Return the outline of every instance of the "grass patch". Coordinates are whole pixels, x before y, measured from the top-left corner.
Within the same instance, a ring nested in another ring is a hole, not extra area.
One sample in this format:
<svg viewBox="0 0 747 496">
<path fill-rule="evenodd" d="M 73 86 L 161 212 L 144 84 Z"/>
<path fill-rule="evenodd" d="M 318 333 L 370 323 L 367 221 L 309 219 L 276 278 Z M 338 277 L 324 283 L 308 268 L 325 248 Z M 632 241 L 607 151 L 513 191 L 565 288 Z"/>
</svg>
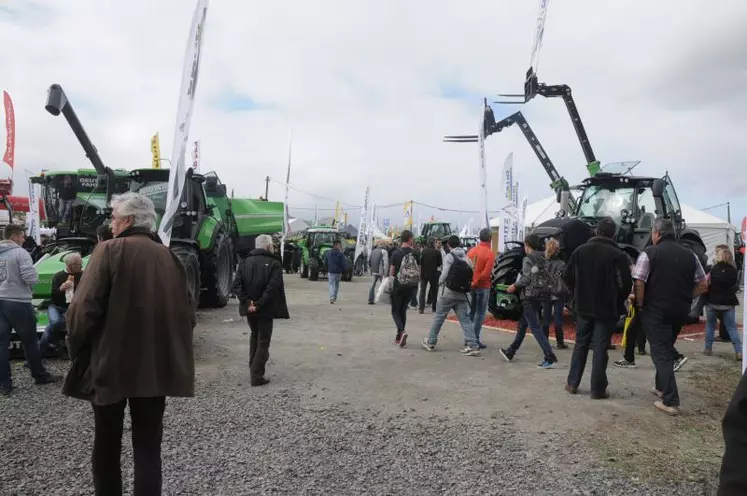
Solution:
<svg viewBox="0 0 747 496">
<path fill-rule="evenodd" d="M 685 406 L 679 417 L 669 417 L 653 409 L 634 411 L 596 425 L 592 432 L 578 432 L 581 442 L 585 444 L 600 458 L 602 463 L 644 481 L 672 482 L 685 480 L 706 482 L 717 479 L 724 448 L 721 427 L 721 420 L 741 377 L 740 363 L 733 362 L 694 367 L 684 374 L 678 373 L 678 381 Z M 651 404 L 656 399 L 651 395 Z"/>
</svg>

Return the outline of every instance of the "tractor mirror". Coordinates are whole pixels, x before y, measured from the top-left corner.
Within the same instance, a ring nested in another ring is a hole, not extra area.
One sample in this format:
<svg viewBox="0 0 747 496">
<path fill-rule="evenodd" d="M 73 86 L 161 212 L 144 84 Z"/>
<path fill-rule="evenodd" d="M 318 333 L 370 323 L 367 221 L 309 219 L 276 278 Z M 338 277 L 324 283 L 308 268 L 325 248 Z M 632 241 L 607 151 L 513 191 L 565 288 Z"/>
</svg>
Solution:
<svg viewBox="0 0 747 496">
<path fill-rule="evenodd" d="M 662 197 L 664 196 L 665 184 L 664 180 L 660 179 L 654 179 L 652 187 L 652 193 L 654 197 Z"/>
</svg>

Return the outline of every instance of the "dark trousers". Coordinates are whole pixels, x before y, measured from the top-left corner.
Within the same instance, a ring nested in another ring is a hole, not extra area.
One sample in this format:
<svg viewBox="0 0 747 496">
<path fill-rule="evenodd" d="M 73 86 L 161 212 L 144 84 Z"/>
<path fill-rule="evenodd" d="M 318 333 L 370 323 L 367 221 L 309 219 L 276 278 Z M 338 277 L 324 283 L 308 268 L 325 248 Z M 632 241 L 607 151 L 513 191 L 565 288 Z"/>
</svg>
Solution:
<svg viewBox="0 0 747 496">
<path fill-rule="evenodd" d="M 408 305 L 411 299 L 416 292 L 418 288 L 412 288 L 394 287 L 391 296 L 391 311 L 394 322 L 397 329 L 397 335 L 405 331 L 406 323 L 406 317 Z"/>
<path fill-rule="evenodd" d="M 426 278 L 421 278 L 419 294 L 419 310 L 423 312 L 427 303 L 432 305 L 432 311 L 435 313 L 436 309 L 439 275 L 436 273 Z M 428 287 L 427 298 L 426 297 L 426 286 Z"/>
<path fill-rule="evenodd" d="M 252 380 L 263 378 L 265 374 L 266 363 L 269 358 L 269 350 L 273 328 L 273 319 L 268 317 L 258 316 L 248 316 L 248 322 L 251 330 L 250 343 L 250 359 L 249 361 L 250 373 Z"/>
<path fill-rule="evenodd" d="M 663 393 L 662 401 L 666 406 L 678 407 L 680 403 L 674 369 L 674 362 L 678 357 L 674 346 L 674 342 L 681 326 L 672 324 L 670 319 L 661 314 L 651 310 L 644 310 L 643 315 L 643 322 L 645 333 L 650 345 L 651 357 L 656 369 L 655 388 Z"/>
<path fill-rule="evenodd" d="M 36 317 L 32 304 L 0 300 L 0 387 L 11 388 L 12 384 L 9 349 L 11 330 L 14 328 L 23 346 L 30 372 L 35 379 L 42 379 L 48 374 L 43 365 L 36 330 Z"/>
<path fill-rule="evenodd" d="M 571 386 L 577 388 L 581 382 L 590 349 L 594 350 L 593 355 L 591 381 L 591 391 L 592 395 L 604 393 L 608 385 L 607 375 L 608 355 L 608 349 L 612 333 L 615 328 L 617 319 L 606 320 L 589 318 L 577 315 L 577 333 L 567 383 Z"/>
<path fill-rule="evenodd" d="M 565 301 L 561 299 L 543 302 L 543 330 L 546 336 L 549 338 L 551 322 L 554 324 L 556 340 L 558 345 L 564 344 L 563 323 L 563 313 L 565 306 Z"/>
<path fill-rule="evenodd" d="M 642 323 L 642 318 L 637 315 L 628 329 L 626 339 L 626 344 L 624 352 L 624 359 L 631 363 L 635 363 L 635 356 L 634 352 L 636 347 L 641 351 L 645 350 L 646 338 Z"/>
<path fill-rule="evenodd" d="M 680 324 L 673 325 L 672 326 L 672 332 L 673 336 L 672 345 L 674 351 L 675 359 L 681 359 L 685 357 L 676 349 L 675 344 L 677 340 L 683 326 Z"/>
<path fill-rule="evenodd" d="M 117 496 L 122 494 L 122 484 L 120 460 L 125 406 L 129 401 L 132 424 L 132 439 L 134 459 L 134 495 L 139 496 L 161 495 L 162 485 L 161 447 L 165 401 L 165 397 L 131 398 L 114 404 L 105 406 L 93 405 L 95 424 L 95 436 L 92 460 L 95 491 L 96 495 Z"/>
<path fill-rule="evenodd" d="M 514 340 L 507 350 L 509 354 L 514 355 L 520 347 L 526 334 L 527 327 L 530 329 L 543 352 L 545 360 L 553 363 L 557 362 L 557 358 L 552 349 L 547 338 L 542 330 L 539 318 L 539 313 L 543 305 L 543 301 L 525 301 L 521 303 L 523 309 Z"/>
</svg>

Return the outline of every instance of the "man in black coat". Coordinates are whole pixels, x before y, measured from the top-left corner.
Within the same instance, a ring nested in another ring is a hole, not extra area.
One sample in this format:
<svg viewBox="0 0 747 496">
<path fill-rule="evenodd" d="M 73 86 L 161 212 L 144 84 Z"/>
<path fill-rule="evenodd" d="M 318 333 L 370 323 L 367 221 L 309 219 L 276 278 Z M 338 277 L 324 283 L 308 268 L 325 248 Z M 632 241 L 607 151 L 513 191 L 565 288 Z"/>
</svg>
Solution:
<svg viewBox="0 0 747 496">
<path fill-rule="evenodd" d="M 428 238 L 426 247 L 421 251 L 421 275 L 419 299 L 419 313 L 423 314 L 427 302 L 432 305 L 432 310 L 435 314 L 437 297 L 439 274 L 440 276 L 439 268 L 442 264 L 441 251 L 435 248 L 435 240 L 432 238 Z M 427 297 L 426 296 L 426 287 L 428 287 Z"/>
<path fill-rule="evenodd" d="M 593 346 L 593 354 L 591 385 L 591 399 L 604 399 L 609 396 L 607 389 L 608 384 L 606 371 L 608 363 L 608 352 L 611 336 L 622 312 L 624 301 L 628 296 L 633 283 L 629 262 L 625 254 L 613 239 L 616 231 L 616 223 L 610 218 L 603 218 L 597 223 L 596 236 L 575 250 L 566 266 L 564 278 L 574 302 L 574 310 L 577 316 L 577 336 L 565 390 L 572 394 L 576 393 L 580 384 L 588 357 L 589 349 Z"/>
<path fill-rule="evenodd" d="M 283 270 L 281 262 L 274 254 L 274 247 L 272 237 L 268 235 L 261 235 L 256 238 L 255 244 L 256 248 L 241 263 L 234 282 L 234 290 L 239 300 L 239 315 L 246 316 L 251 330 L 250 345 L 250 362 L 251 386 L 261 386 L 270 382 L 264 377 L 266 363 L 269 357 L 269 349 L 273 327 L 273 318 L 289 319 L 283 280 Z"/>
<path fill-rule="evenodd" d="M 725 445 L 725 450 L 721 467 L 719 488 L 717 495 L 722 496 L 741 496 L 747 494 L 747 471 L 744 470 L 747 457 L 747 375 L 744 374 L 728 407 L 722 423 L 722 428 Z"/>
</svg>

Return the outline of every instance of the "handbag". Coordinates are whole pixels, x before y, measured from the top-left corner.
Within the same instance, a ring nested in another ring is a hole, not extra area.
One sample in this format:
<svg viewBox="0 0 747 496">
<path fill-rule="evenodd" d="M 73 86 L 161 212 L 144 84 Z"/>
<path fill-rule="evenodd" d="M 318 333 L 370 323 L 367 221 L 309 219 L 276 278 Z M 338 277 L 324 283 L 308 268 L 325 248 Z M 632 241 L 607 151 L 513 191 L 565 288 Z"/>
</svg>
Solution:
<svg viewBox="0 0 747 496">
<path fill-rule="evenodd" d="M 377 291 L 376 298 L 376 303 L 387 304 L 391 304 L 391 294 L 393 281 L 393 277 L 388 276 L 383 279 L 381 284 Z"/>
<path fill-rule="evenodd" d="M 636 316 L 636 311 L 634 305 L 630 304 L 628 310 L 625 320 L 624 325 L 623 335 L 621 343 L 621 347 L 625 347 L 627 342 L 628 330 L 632 325 Z"/>
</svg>

